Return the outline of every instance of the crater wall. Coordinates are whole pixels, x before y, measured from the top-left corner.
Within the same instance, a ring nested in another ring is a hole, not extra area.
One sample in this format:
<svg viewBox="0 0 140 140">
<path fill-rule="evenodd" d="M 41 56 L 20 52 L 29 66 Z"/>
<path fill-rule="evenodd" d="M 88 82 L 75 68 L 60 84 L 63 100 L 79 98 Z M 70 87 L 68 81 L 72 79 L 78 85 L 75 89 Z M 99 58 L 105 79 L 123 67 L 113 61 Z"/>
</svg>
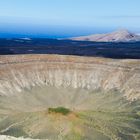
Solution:
<svg viewBox="0 0 140 140">
<path fill-rule="evenodd" d="M 52 55 L 17 55 L 13 56 L 0 56 L 0 96 L 11 96 L 16 93 L 21 94 L 23 89 L 30 89 L 35 86 L 47 86 L 64 87 L 81 88 L 86 89 L 108 91 L 113 90 L 117 90 L 121 92 L 128 100 L 134 100 L 140 98 L 140 60 L 120 60 L 103 58 L 87 57 L 70 56 Z"/>
</svg>

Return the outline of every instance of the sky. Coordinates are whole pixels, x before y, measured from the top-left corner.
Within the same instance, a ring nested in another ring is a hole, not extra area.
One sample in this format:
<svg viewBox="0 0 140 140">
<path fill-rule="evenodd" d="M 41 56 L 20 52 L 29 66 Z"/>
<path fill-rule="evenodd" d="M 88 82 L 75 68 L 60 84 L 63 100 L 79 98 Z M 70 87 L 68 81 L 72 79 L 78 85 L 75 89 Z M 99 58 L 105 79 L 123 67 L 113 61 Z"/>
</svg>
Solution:
<svg viewBox="0 0 140 140">
<path fill-rule="evenodd" d="M 0 36 L 15 36 L 19 35 L 23 36 L 46 37 L 65 37 L 82 35 L 86 35 L 96 33 L 103 33 L 110 32 L 114 30 L 125 28 L 133 32 L 140 33 L 140 0 L 0 0 Z"/>
</svg>

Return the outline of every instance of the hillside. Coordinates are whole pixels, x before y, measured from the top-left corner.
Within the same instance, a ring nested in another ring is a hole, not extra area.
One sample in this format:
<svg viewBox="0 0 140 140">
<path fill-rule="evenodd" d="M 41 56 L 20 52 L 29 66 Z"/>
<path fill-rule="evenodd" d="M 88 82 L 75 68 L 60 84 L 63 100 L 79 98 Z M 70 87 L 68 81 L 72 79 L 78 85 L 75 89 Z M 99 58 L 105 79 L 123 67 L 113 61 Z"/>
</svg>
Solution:
<svg viewBox="0 0 140 140">
<path fill-rule="evenodd" d="M 71 40 L 84 41 L 88 41 L 103 42 L 133 42 L 140 41 L 140 36 L 129 32 L 130 31 L 124 30 L 119 30 L 111 33 L 103 34 L 98 34 L 86 36 L 77 37 L 71 38 Z"/>
</svg>

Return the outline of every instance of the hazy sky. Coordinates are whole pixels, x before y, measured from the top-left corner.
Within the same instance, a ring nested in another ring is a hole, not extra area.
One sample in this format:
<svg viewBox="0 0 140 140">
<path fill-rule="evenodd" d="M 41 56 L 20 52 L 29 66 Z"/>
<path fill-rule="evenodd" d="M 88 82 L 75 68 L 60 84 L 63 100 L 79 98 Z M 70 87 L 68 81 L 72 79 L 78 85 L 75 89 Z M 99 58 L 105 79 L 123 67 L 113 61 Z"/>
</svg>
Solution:
<svg viewBox="0 0 140 140">
<path fill-rule="evenodd" d="M 6 34 L 4 33 L 27 34 L 39 34 L 51 36 L 66 36 L 93 33 L 108 32 L 114 30 L 118 28 L 125 28 L 132 31 L 136 32 L 140 32 L 140 0 L 0 0 L 0 33 Z"/>
</svg>

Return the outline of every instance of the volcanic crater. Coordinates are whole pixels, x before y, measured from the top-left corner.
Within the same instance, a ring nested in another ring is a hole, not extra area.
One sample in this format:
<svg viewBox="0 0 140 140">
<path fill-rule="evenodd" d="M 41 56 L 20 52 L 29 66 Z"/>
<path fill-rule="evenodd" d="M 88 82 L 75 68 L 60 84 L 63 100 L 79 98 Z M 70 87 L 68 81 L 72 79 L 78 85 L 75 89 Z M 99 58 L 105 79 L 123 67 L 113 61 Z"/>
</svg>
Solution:
<svg viewBox="0 0 140 140">
<path fill-rule="evenodd" d="M 71 140 L 118 140 L 140 140 L 140 65 L 140 61 L 135 59 L 136 60 L 126 59 L 127 60 L 90 57 L 69 56 L 61 55 L 9 55 L 7 56 L 0 56 L 0 135 L 8 135 L 16 137 L 31 137 L 29 138 L 60 140 L 58 139 Z M 49 113 L 50 109 L 54 113 Z M 69 114 L 65 114 L 65 110 Z"/>
</svg>

